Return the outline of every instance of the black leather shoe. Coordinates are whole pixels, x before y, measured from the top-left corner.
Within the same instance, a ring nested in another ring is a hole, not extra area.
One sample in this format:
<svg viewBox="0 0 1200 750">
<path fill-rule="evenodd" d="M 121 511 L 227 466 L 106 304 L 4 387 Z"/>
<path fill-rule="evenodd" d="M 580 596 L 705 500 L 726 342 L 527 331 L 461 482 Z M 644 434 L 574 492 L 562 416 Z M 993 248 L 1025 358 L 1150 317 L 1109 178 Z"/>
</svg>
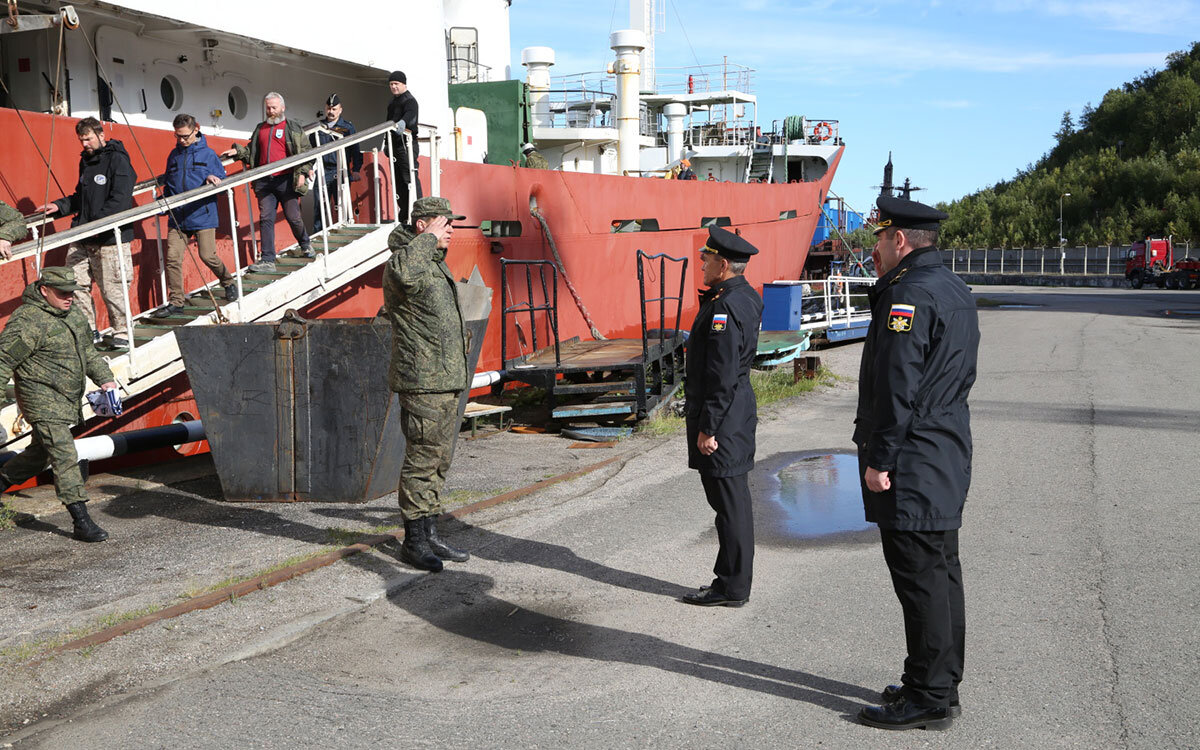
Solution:
<svg viewBox="0 0 1200 750">
<path fill-rule="evenodd" d="M 72 517 L 74 524 L 73 538 L 80 541 L 89 542 L 101 542 L 107 539 L 109 535 L 90 518 L 86 507 L 86 503 L 81 501 L 66 506 Z"/>
<path fill-rule="evenodd" d="M 906 696 L 902 694 L 893 701 L 879 706 L 871 706 L 862 708 L 858 715 L 859 720 L 865 725 L 892 730 L 902 730 L 916 728 L 940 730 L 950 728 L 952 721 L 947 708 L 939 707 L 935 708 L 922 706 L 910 702 Z"/>
<path fill-rule="evenodd" d="M 423 519 L 425 528 L 427 542 L 430 548 L 437 557 L 443 560 L 448 560 L 456 562 L 466 562 L 471 557 L 467 551 L 452 547 L 443 542 L 438 535 L 436 516 L 429 516 Z"/>
<path fill-rule="evenodd" d="M 405 532 L 405 537 L 400 549 L 400 559 L 416 568 L 433 572 L 440 572 L 443 568 L 443 563 L 430 548 L 425 534 L 424 519 L 416 519 L 404 522 Z"/>
<path fill-rule="evenodd" d="M 183 308 L 169 303 L 168 305 L 155 311 L 152 316 L 156 318 L 166 318 L 183 312 Z"/>
<path fill-rule="evenodd" d="M 902 694 L 902 686 L 898 685 L 887 685 L 881 693 L 881 698 L 884 703 L 889 703 L 898 699 Z M 950 702 L 948 714 L 952 718 L 958 718 L 962 712 L 961 706 L 958 697 L 953 697 Z"/>
<path fill-rule="evenodd" d="M 680 598 L 682 602 L 699 606 L 716 606 L 739 607 L 744 606 L 749 599 L 733 599 L 709 586 L 704 586 L 695 593 L 687 594 Z"/>
<path fill-rule="evenodd" d="M 237 300 L 239 297 L 236 284 L 231 284 L 224 287 L 224 292 L 226 301 L 232 302 Z"/>
</svg>

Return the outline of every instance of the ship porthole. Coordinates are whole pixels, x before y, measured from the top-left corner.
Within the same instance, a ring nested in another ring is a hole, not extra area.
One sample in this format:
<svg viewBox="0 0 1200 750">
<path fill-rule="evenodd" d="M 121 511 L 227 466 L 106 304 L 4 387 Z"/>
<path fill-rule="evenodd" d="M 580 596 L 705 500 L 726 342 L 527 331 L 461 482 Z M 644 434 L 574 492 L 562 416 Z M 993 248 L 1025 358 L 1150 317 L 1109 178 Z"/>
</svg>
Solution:
<svg viewBox="0 0 1200 750">
<path fill-rule="evenodd" d="M 243 120 L 248 111 L 246 94 L 242 88 L 238 86 L 233 86 L 229 91 L 227 97 L 227 102 L 229 111 L 234 118 L 238 120 Z"/>
<path fill-rule="evenodd" d="M 175 111 L 179 110 L 182 104 L 183 95 L 181 83 L 174 75 L 165 75 L 160 82 L 160 95 L 164 105 L 168 110 Z"/>
</svg>

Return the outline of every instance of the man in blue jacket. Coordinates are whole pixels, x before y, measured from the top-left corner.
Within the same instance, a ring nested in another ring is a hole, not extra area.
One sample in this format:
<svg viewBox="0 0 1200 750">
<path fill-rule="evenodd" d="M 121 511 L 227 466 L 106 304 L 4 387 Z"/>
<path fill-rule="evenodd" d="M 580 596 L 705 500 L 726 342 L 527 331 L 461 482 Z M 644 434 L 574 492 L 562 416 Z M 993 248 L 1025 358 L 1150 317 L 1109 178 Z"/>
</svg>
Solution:
<svg viewBox="0 0 1200 750">
<path fill-rule="evenodd" d="M 357 133 L 356 129 L 352 122 L 342 116 L 343 109 L 340 97 L 335 92 L 327 98 L 325 105 L 325 119 L 320 128 L 308 137 L 314 148 Z M 329 203 L 331 218 L 338 203 L 338 157 L 336 152 L 325 155 L 322 160 L 322 167 Z M 355 144 L 345 148 L 347 170 L 350 182 L 359 181 L 359 171 L 362 167 L 363 157 L 359 146 Z M 314 193 L 314 233 L 320 233 L 324 225 L 319 193 Z"/>
<path fill-rule="evenodd" d="M 169 200 L 168 233 L 165 263 L 170 303 L 154 313 L 154 317 L 165 318 L 181 312 L 186 300 L 183 276 L 183 261 L 189 239 L 196 239 L 201 260 L 217 277 L 229 301 L 236 300 L 238 295 L 235 280 L 217 254 L 215 237 L 218 224 L 217 196 L 183 205 L 174 205 Z M 177 144 L 169 155 L 162 180 L 165 197 L 175 196 L 208 184 L 217 185 L 227 174 L 216 152 L 209 147 L 194 117 L 187 114 L 179 114 L 172 120 Z"/>
</svg>

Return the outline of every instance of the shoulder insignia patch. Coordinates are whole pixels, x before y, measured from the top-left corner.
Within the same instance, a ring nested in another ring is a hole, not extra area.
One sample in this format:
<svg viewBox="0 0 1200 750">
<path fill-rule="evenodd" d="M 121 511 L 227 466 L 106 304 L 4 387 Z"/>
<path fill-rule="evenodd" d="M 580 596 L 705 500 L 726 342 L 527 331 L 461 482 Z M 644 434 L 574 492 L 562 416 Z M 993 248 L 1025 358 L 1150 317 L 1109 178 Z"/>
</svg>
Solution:
<svg viewBox="0 0 1200 750">
<path fill-rule="evenodd" d="M 907 332 L 911 331 L 915 312 L 915 306 L 903 304 L 893 304 L 890 311 L 887 326 L 889 330 L 896 332 Z"/>
<path fill-rule="evenodd" d="M 889 282 L 889 286 L 895 284 L 901 280 L 905 275 L 908 272 L 909 268 L 904 268 Z"/>
<path fill-rule="evenodd" d="M 715 332 L 720 332 L 726 330 L 728 323 L 728 314 L 714 314 L 711 326 L 711 330 Z"/>
</svg>

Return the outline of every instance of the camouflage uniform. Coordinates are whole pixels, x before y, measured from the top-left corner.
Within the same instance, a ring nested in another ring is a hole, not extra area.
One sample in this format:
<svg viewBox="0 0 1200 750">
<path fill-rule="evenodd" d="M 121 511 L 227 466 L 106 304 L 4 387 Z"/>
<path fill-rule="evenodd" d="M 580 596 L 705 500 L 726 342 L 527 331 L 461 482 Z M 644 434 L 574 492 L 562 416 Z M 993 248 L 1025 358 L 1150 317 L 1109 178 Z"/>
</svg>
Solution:
<svg viewBox="0 0 1200 750">
<path fill-rule="evenodd" d="M 27 228 L 22 214 L 14 208 L 0 200 L 0 240 L 6 240 L 15 244 L 25 237 L 27 233 Z"/>
<path fill-rule="evenodd" d="M 535 169 L 549 169 L 549 163 L 537 150 L 529 150 L 525 156 L 525 167 Z"/>
<path fill-rule="evenodd" d="M 446 251 L 438 248 L 435 236 L 428 233 L 417 235 L 410 226 L 401 225 L 394 229 L 387 241 L 392 254 L 384 269 L 384 310 L 393 327 L 393 348 L 389 374 L 389 387 L 398 394 L 401 411 L 401 425 L 406 441 L 406 453 L 399 486 L 399 503 L 406 521 L 437 515 L 441 508 L 440 494 L 450 462 L 457 423 L 459 395 L 471 382 L 467 367 L 468 336 L 459 305 L 454 278 L 444 261 Z M 413 216 L 419 218 L 450 214 L 449 202 L 443 198 L 420 198 L 414 203 Z"/>
<path fill-rule="evenodd" d="M 87 501 L 70 427 L 83 421 L 81 405 L 87 378 L 98 384 L 112 382 L 114 377 L 106 362 L 93 346 L 88 322 L 74 305 L 69 311 L 58 310 L 47 303 L 39 290 L 40 281 L 29 285 L 22 294 L 22 304 L 12 315 L 0 336 L 0 383 L 6 383 L 11 376 L 15 380 L 17 403 L 33 430 L 31 446 L 0 467 L 0 479 L 16 485 L 40 473 L 50 461 L 58 497 L 64 505 Z M 69 268 L 46 269 L 43 278 L 57 271 L 68 283 L 74 279 Z"/>
</svg>

